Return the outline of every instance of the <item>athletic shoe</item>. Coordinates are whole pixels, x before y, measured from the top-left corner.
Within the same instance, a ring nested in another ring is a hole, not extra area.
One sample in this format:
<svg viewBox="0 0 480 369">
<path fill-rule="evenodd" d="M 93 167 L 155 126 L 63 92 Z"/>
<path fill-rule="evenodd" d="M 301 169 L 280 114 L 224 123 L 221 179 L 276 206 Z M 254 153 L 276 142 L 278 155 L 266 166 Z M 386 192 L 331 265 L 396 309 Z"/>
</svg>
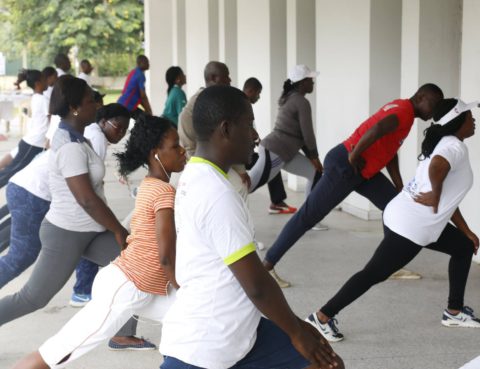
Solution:
<svg viewBox="0 0 480 369">
<path fill-rule="evenodd" d="M 291 207 L 284 203 L 280 203 L 282 204 L 271 204 L 268 210 L 269 214 L 292 214 L 296 212 L 297 210 L 297 208 Z"/>
<path fill-rule="evenodd" d="M 422 276 L 418 273 L 405 269 L 400 269 L 389 277 L 390 280 L 418 280 L 422 278 Z"/>
<path fill-rule="evenodd" d="M 254 241 L 258 249 L 258 250 L 262 251 L 266 249 L 265 244 L 262 242 L 258 241 Z"/>
<path fill-rule="evenodd" d="M 316 312 L 311 313 L 308 317 L 304 320 L 309 323 L 317 329 L 327 341 L 332 342 L 338 342 L 344 340 L 344 334 L 340 333 L 336 325 L 338 322 L 336 319 L 332 318 L 325 324 L 321 323 L 317 316 Z"/>
<path fill-rule="evenodd" d="M 319 222 L 320 223 L 317 223 L 313 228 L 312 226 L 312 230 L 317 231 L 324 231 L 329 230 L 329 227 Z"/>
<path fill-rule="evenodd" d="M 92 299 L 91 294 L 79 294 L 73 293 L 69 302 L 70 306 L 77 308 L 83 307 Z"/>
<path fill-rule="evenodd" d="M 115 351 L 122 351 L 126 350 L 141 351 L 154 350 L 156 349 L 156 345 L 150 342 L 142 337 L 141 339 L 142 339 L 141 343 L 135 344 L 121 344 L 117 343 L 110 339 L 108 343 L 108 346 L 110 350 Z"/>
<path fill-rule="evenodd" d="M 455 315 L 449 313 L 447 309 L 444 310 L 442 319 L 441 324 L 447 327 L 455 327 L 476 328 L 480 328 L 480 320 L 474 316 L 473 308 L 472 310 L 469 306 L 465 306 L 462 311 Z"/>
<path fill-rule="evenodd" d="M 291 283 L 280 278 L 276 273 L 274 269 L 273 269 L 269 271 L 270 274 L 280 287 L 281 288 L 287 288 L 291 286 Z"/>
</svg>

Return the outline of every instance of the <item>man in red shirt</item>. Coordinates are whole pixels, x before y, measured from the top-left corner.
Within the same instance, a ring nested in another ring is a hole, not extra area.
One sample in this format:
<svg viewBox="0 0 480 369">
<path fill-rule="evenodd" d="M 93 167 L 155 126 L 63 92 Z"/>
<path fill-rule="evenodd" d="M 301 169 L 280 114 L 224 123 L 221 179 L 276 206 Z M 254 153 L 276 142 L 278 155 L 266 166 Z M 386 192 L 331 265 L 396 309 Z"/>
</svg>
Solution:
<svg viewBox="0 0 480 369">
<path fill-rule="evenodd" d="M 274 266 L 281 258 L 303 235 L 307 231 L 324 218 L 329 212 L 354 191 L 367 198 L 382 211 L 404 186 L 399 169 L 397 152 L 410 130 L 416 117 L 426 120 L 431 118 L 434 107 L 443 97 L 443 92 L 439 87 L 433 84 L 425 84 L 409 99 L 398 99 L 387 104 L 360 125 L 349 138 L 329 151 L 325 158 L 323 175 L 312 191 L 303 205 L 285 226 L 275 242 L 266 255 L 264 263 L 267 270 L 272 270 Z M 391 183 L 381 171 L 385 166 L 391 178 Z"/>
</svg>

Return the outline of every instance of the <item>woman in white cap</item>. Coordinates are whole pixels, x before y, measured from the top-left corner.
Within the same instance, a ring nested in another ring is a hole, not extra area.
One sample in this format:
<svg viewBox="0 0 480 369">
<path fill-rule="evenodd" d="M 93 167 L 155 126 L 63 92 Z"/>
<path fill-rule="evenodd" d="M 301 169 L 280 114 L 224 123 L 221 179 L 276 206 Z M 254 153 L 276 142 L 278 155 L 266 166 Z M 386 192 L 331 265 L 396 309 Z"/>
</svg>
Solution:
<svg viewBox="0 0 480 369">
<path fill-rule="evenodd" d="M 450 284 L 447 308 L 443 311 L 442 325 L 449 327 L 461 327 L 480 328 L 480 321 L 474 315 L 472 309 L 464 305 L 464 295 L 473 253 L 477 252 L 479 245 L 479 239 L 470 229 L 463 217 L 458 206 L 473 184 L 473 175 L 469 160 L 467 145 L 462 141 L 474 135 L 475 126 L 471 111 L 478 103 L 466 104 L 458 99 L 445 99 L 438 104 L 433 115 L 434 123 L 426 130 L 415 178 L 386 206 L 383 216 L 385 233 L 384 238 L 364 269 L 352 276 L 338 292 L 317 312 L 312 313 L 306 320 L 318 329 L 328 341 L 333 342 L 343 340 L 343 335 L 336 329 L 334 316 L 361 296 L 373 286 L 385 280 L 393 273 L 408 264 L 424 247 L 450 255 L 448 271 Z"/>
<path fill-rule="evenodd" d="M 248 173 L 251 179 L 250 192 L 254 191 L 263 185 L 269 182 L 283 169 L 293 174 L 307 178 L 306 196 L 321 175 L 323 168 L 318 156 L 316 141 L 312 120 L 311 106 L 305 95 L 313 92 L 314 83 L 313 78 L 319 73 L 311 71 L 306 65 L 297 65 L 289 72 L 289 78 L 284 82 L 282 95 L 279 100 L 279 109 L 274 130 L 261 141 L 259 148 L 259 159 Z M 300 154 L 301 149 L 306 155 Z"/>
</svg>

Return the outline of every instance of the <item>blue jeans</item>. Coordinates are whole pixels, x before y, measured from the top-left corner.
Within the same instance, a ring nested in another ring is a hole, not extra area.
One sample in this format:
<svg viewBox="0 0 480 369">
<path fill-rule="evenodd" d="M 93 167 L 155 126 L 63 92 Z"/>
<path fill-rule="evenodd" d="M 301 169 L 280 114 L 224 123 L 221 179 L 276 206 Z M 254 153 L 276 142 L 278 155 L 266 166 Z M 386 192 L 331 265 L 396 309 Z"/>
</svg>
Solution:
<svg viewBox="0 0 480 369">
<path fill-rule="evenodd" d="M 41 248 L 41 243 L 39 237 L 39 231 L 41 223 L 50 206 L 50 202 L 37 197 L 23 188 L 10 182 L 7 187 L 6 193 L 8 205 L 11 215 L 11 223 L 10 246 L 6 255 L 0 257 L 0 288 L 19 275 L 32 264 L 36 260 Z"/>
<path fill-rule="evenodd" d="M 8 246 L 10 242 L 11 219 L 9 210 L 7 205 L 4 205 L 4 206 L 0 208 L 0 253 L 4 251 Z"/>
<path fill-rule="evenodd" d="M 348 152 L 342 143 L 329 151 L 325 158 L 323 175 L 314 187 L 303 205 L 284 227 L 277 239 L 267 253 L 265 259 L 274 266 L 283 256 L 304 234 L 320 221 L 352 192 L 356 192 L 370 200 L 377 207 L 383 211 L 387 205 L 398 193 L 392 183 L 380 172 L 368 180 L 355 173 L 348 160 Z"/>
<path fill-rule="evenodd" d="M 96 275 L 97 275 L 99 269 L 98 265 L 86 259 L 82 258 L 76 267 L 76 280 L 75 284 L 73 288 L 75 294 L 87 295 L 91 295 L 92 286 Z"/>
<path fill-rule="evenodd" d="M 297 352 L 291 343 L 290 339 L 281 329 L 268 319 L 262 318 L 261 319 L 257 329 L 257 338 L 253 347 L 248 354 L 231 368 L 240 369 L 300 369 L 307 368 L 310 364 L 306 359 Z M 183 362 L 173 357 L 165 357 L 164 362 L 159 369 L 204 369 Z"/>
</svg>

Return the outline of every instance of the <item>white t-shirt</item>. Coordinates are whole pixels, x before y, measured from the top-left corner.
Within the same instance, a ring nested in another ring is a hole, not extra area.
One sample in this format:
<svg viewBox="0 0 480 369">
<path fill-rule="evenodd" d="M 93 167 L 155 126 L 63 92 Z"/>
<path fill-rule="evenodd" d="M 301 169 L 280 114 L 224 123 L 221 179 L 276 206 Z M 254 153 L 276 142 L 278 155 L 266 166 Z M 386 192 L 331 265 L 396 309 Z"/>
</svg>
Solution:
<svg viewBox="0 0 480 369">
<path fill-rule="evenodd" d="M 45 147 L 46 139 L 46 133 L 48 129 L 48 101 L 43 94 L 36 93 L 32 96 L 31 105 L 31 117 L 28 121 L 27 126 L 27 132 L 23 139 L 27 144 L 38 147 Z"/>
<path fill-rule="evenodd" d="M 84 72 L 80 72 L 82 73 L 79 73 L 78 78 L 84 80 L 90 87 L 90 79 L 91 77 L 85 73 Z"/>
<path fill-rule="evenodd" d="M 47 100 L 48 104 L 49 104 L 51 96 L 53 90 L 53 86 L 48 86 L 46 90 L 43 93 L 44 96 Z"/>
<path fill-rule="evenodd" d="M 47 201 L 51 201 L 51 197 L 48 179 L 49 155 L 50 149 L 39 154 L 23 169 L 15 174 L 9 181 L 21 187 L 36 196 Z M 101 130 L 90 129 L 88 133 L 86 128 L 84 135 L 90 142 L 95 152 L 105 161 L 106 151 L 108 142 Z M 103 144 L 105 141 L 107 144 Z"/>
<path fill-rule="evenodd" d="M 46 219 L 53 224 L 63 229 L 80 232 L 101 232 L 106 229 L 90 217 L 83 208 L 79 205 L 67 184 L 65 178 L 73 177 L 83 174 L 89 173 L 92 186 L 97 195 L 105 201 L 103 186 L 103 180 L 105 173 L 105 168 L 103 160 L 98 156 L 83 137 L 77 133 L 72 132 L 68 130 L 59 128 L 55 133 L 51 145 L 51 153 L 49 159 L 49 186 L 52 196 L 52 200 L 49 211 L 46 215 Z"/>
<path fill-rule="evenodd" d="M 46 135 L 46 139 L 47 139 L 51 142 L 55 133 L 58 128 L 59 124 L 61 120 L 60 116 L 56 115 L 52 115 L 50 118 L 50 122 Z"/>
<path fill-rule="evenodd" d="M 51 201 L 51 198 L 48 181 L 48 175 L 49 155 L 50 149 L 37 155 L 27 166 L 10 178 L 9 182 L 13 183 L 23 188 L 34 195 L 46 201 Z"/>
<path fill-rule="evenodd" d="M 417 168 L 415 177 L 387 206 L 383 215 L 384 224 L 392 231 L 404 237 L 421 246 L 426 246 L 431 243 L 436 242 L 456 209 L 473 184 L 473 174 L 470 164 L 467 146 L 455 136 L 447 136 L 442 138 L 435 148 L 430 157 L 420 162 Z M 414 201 L 412 197 L 421 192 L 428 192 L 432 190 L 428 172 L 431 159 L 438 155 L 449 161 L 450 169 L 443 183 L 441 196 L 438 208 L 438 213 L 434 215 L 432 207 L 425 206 Z"/>
<path fill-rule="evenodd" d="M 102 131 L 100 127 L 97 123 L 93 123 L 85 128 L 84 135 L 90 142 L 93 149 L 104 162 L 107 153 L 108 141 L 105 135 Z"/>
<path fill-rule="evenodd" d="M 245 356 L 252 348 L 256 339 L 256 331 L 261 315 L 247 296 L 228 266 L 239 260 L 251 252 L 255 252 L 253 227 L 246 204 L 230 184 L 224 172 L 213 164 L 202 159 L 194 157 L 186 167 L 179 181 L 175 202 L 175 222 L 177 230 L 176 263 L 176 279 L 181 287 L 178 291 L 176 300 L 164 319 L 160 352 L 164 355 L 171 356 L 195 366 L 212 369 L 229 368 Z"/>
</svg>

